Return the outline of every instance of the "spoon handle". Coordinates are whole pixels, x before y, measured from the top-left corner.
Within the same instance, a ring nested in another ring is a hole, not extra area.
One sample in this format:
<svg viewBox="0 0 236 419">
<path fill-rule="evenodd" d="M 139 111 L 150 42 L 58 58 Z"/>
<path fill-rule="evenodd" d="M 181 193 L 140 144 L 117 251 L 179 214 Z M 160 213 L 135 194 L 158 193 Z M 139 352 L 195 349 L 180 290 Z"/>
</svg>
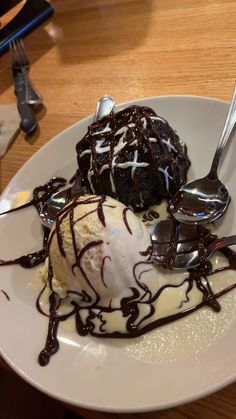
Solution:
<svg viewBox="0 0 236 419">
<path fill-rule="evenodd" d="M 227 142 L 235 126 L 236 120 L 236 83 L 234 87 L 234 88 L 230 107 L 227 116 L 223 130 L 213 159 L 210 171 L 207 177 L 214 178 L 214 180 L 217 176 L 217 172 L 221 156 L 225 148 Z"/>
<path fill-rule="evenodd" d="M 99 120 L 103 117 L 109 115 L 112 110 L 113 110 L 115 103 L 112 97 L 110 96 L 103 96 L 97 103 L 96 110 L 94 118 L 94 121 L 98 121 Z"/>
<path fill-rule="evenodd" d="M 219 238 L 212 242 L 209 246 L 209 250 L 213 253 L 216 251 L 221 249 L 222 248 L 236 244 L 236 235 L 231 235 L 231 236 Z"/>
</svg>

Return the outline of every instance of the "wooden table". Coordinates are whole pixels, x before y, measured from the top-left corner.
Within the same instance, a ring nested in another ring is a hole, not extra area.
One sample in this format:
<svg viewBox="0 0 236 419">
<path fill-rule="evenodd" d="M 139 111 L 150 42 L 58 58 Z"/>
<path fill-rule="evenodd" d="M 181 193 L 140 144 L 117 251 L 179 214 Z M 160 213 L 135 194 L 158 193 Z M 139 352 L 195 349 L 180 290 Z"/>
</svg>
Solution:
<svg viewBox="0 0 236 419">
<path fill-rule="evenodd" d="M 0 162 L 0 191 L 4 188 L 22 165 L 26 161 L 55 135 L 71 124 L 92 113 L 97 99 L 105 94 L 111 94 L 117 103 L 146 96 L 176 94 L 191 94 L 216 97 L 226 100 L 230 99 L 233 83 L 236 79 L 236 1 L 230 0 L 69 0 L 54 0 L 55 16 L 50 22 L 34 31 L 25 41 L 31 60 L 31 77 L 44 97 L 44 106 L 38 114 L 39 131 L 27 139 L 21 133 Z M 231 418 L 236 418 L 236 383 L 211 396 L 184 406 L 160 412 L 128 416 L 132 418 Z M 0 82 L 1 104 L 11 103 L 15 101 L 13 88 L 9 53 L 0 58 Z M 81 416 L 88 418 L 126 418 L 128 415 L 116 415 L 81 411 Z"/>
</svg>

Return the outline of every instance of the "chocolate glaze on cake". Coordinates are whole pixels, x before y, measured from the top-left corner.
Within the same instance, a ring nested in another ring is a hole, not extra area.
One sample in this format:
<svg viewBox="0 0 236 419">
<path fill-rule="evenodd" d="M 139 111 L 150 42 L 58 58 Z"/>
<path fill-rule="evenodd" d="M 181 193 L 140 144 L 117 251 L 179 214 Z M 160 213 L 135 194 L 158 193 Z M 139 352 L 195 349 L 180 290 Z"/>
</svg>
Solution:
<svg viewBox="0 0 236 419">
<path fill-rule="evenodd" d="M 105 194 L 115 198 L 136 211 L 141 211 L 154 204 L 158 204 L 164 198 L 170 198 L 187 181 L 187 173 L 190 163 L 187 154 L 186 146 L 182 142 L 166 120 L 156 114 L 151 108 L 134 105 L 112 114 L 90 125 L 86 134 L 76 147 L 79 172 L 82 179 L 82 186 L 86 187 L 89 192 L 100 195 Z"/>
</svg>

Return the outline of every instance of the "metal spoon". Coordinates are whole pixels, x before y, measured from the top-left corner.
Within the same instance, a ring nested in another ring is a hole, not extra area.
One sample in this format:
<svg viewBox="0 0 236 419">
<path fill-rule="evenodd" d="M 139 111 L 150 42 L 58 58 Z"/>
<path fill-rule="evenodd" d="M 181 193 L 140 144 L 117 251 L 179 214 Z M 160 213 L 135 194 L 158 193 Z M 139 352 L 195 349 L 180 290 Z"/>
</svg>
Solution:
<svg viewBox="0 0 236 419">
<path fill-rule="evenodd" d="M 164 220 L 166 221 L 161 221 L 157 224 L 154 232 L 151 237 L 153 245 L 152 259 L 154 263 L 175 270 L 192 269 L 204 263 L 217 251 L 227 246 L 236 244 L 236 235 L 232 235 L 232 236 L 214 239 L 206 243 L 204 246 L 200 246 L 199 232 L 197 230 L 197 226 L 183 225 L 178 225 L 171 220 Z M 173 236 L 173 229 L 177 230 L 177 242 L 176 239 L 176 235 Z"/>
<path fill-rule="evenodd" d="M 43 225 L 48 228 L 51 228 L 57 214 L 69 201 L 71 197 L 71 186 L 61 190 L 52 195 L 48 201 L 44 204 L 42 209 L 39 214 Z M 113 98 L 109 96 L 103 96 L 97 103 L 95 115 L 94 122 L 111 113 L 115 105 Z"/>
<path fill-rule="evenodd" d="M 188 224 L 202 224 L 211 222 L 221 217 L 224 213 L 229 205 L 230 199 L 228 191 L 226 187 L 219 179 L 217 173 L 221 156 L 235 126 L 236 120 L 236 84 L 235 86 L 230 107 L 222 133 L 213 160 L 210 171 L 207 176 L 186 184 L 174 195 L 169 204 L 169 209 L 174 218 L 180 222 Z"/>
<path fill-rule="evenodd" d="M 102 117 L 107 116 L 112 112 L 115 105 L 115 103 L 112 97 L 107 95 L 106 95 L 101 98 L 98 101 L 96 105 L 96 109 L 94 119 L 94 121 L 97 121 L 101 119 Z"/>
</svg>

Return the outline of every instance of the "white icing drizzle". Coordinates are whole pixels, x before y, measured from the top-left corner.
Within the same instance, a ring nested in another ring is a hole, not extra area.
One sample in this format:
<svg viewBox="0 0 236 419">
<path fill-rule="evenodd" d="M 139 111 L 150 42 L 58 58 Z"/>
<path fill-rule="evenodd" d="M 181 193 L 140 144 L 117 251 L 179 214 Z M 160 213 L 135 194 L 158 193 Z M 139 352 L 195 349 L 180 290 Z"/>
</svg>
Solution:
<svg viewBox="0 0 236 419">
<path fill-rule="evenodd" d="M 115 136 L 122 134 L 118 142 L 114 148 L 112 162 L 111 167 L 110 180 L 112 192 L 115 193 L 116 189 L 114 182 L 113 174 L 114 172 L 114 168 L 117 167 L 125 169 L 125 168 L 132 167 L 132 177 L 136 168 L 137 167 L 146 167 L 149 163 L 138 163 L 137 160 L 138 153 L 139 152 L 135 151 L 134 156 L 134 161 L 132 162 L 120 163 L 116 164 L 116 159 L 119 152 L 127 145 L 126 141 L 124 142 L 128 128 L 132 128 L 136 125 L 133 123 L 131 123 L 127 126 L 122 127 L 116 131 Z M 110 145 L 102 147 L 106 139 L 96 140 L 96 144 L 95 148 L 96 154 L 101 154 L 110 152 Z M 92 177 L 94 174 L 93 170 L 89 169 L 87 177 L 91 188 L 94 194 L 95 192 L 92 182 Z M 105 164 L 100 168 L 99 174 L 102 174 L 103 171 L 109 169 L 109 164 Z M 92 158 L 91 150 L 84 150 L 79 156 L 80 158 L 87 154 L 91 154 L 91 158 Z M 135 139 L 129 143 L 129 146 L 133 146 L 137 145 L 137 140 Z M 105 132 L 105 130 L 99 132 L 99 134 Z M 90 168 L 92 165 L 91 160 L 90 161 Z"/>
<path fill-rule="evenodd" d="M 168 152 L 171 152 L 171 150 L 175 151 L 177 154 L 177 151 L 175 147 L 170 143 L 170 138 L 167 139 L 169 140 L 161 139 L 161 141 L 165 146 L 166 144 L 166 146 L 168 150 Z"/>
<path fill-rule="evenodd" d="M 110 146 L 109 145 L 104 147 L 102 147 L 103 142 L 104 144 L 105 139 L 100 139 L 102 140 L 97 140 L 95 148 L 97 154 L 102 154 L 106 152 L 109 152 L 110 148 Z"/>
<path fill-rule="evenodd" d="M 89 182 L 92 192 L 95 193 L 95 192 L 92 182 L 91 178 L 94 174 L 94 171 L 90 169 L 89 169 L 88 173 L 87 178 Z"/>
<path fill-rule="evenodd" d="M 110 172 L 110 180 L 112 191 L 113 192 L 114 192 L 115 194 L 116 190 L 113 178 L 113 166 L 112 168 L 112 172 Z M 106 165 L 103 165 L 99 171 L 99 174 L 102 174 L 103 171 L 107 169 L 109 169 L 109 164 L 104 164 Z"/>
<path fill-rule="evenodd" d="M 123 141 L 125 137 L 125 133 L 123 133 L 123 134 L 119 140 L 120 141 L 116 144 L 118 145 L 115 145 L 114 149 L 113 153 L 114 151 L 114 155 L 117 155 L 120 150 L 122 150 L 127 143 Z"/>
<path fill-rule="evenodd" d="M 92 136 L 100 135 L 104 133 L 110 132 L 111 130 L 109 122 L 108 122 L 105 127 L 102 131 L 93 132 L 91 135 Z"/>
<path fill-rule="evenodd" d="M 132 161 L 128 161 L 123 163 L 119 163 L 115 166 L 117 167 L 125 169 L 129 167 L 136 167 L 134 168 L 141 167 L 145 167 L 149 166 L 149 163 L 145 162 L 138 162 Z"/>
<path fill-rule="evenodd" d="M 123 134 L 114 148 L 114 155 L 116 156 L 120 150 L 122 150 L 127 143 L 122 141 L 124 138 L 127 131 L 127 127 L 123 127 L 117 131 L 115 135 L 119 134 Z M 97 140 L 95 148 L 97 154 L 102 154 L 110 151 L 110 147 L 109 145 L 104 147 L 102 147 L 103 142 L 104 144 L 105 139 L 100 139 L 102 140 Z M 87 149 L 80 153 L 79 156 L 81 159 L 84 155 L 91 154 L 91 150 Z M 148 141 L 152 143 L 157 142 L 157 138 L 150 137 Z M 135 140 L 131 142 L 130 141 L 129 146 L 133 146 L 137 145 L 137 140 Z M 168 145 L 173 148 L 176 151 L 174 147 L 170 144 Z M 129 125 L 133 125 L 135 124 L 131 124 Z M 166 140 L 161 140 L 164 141 Z"/>
<path fill-rule="evenodd" d="M 157 139 L 153 137 L 149 137 L 148 139 L 150 143 L 155 143 L 153 142 L 157 143 Z"/>
<path fill-rule="evenodd" d="M 133 179 L 135 172 L 136 168 L 141 167 L 145 167 L 149 166 L 149 162 L 138 162 L 138 152 L 137 148 L 134 152 L 134 160 L 121 163 L 116 163 L 116 159 L 119 152 L 127 145 L 127 141 L 123 141 L 126 139 L 127 129 L 135 127 L 135 123 L 130 122 L 126 125 L 120 128 L 116 131 L 115 136 L 121 135 L 118 142 L 114 147 L 113 153 L 113 157 L 111 165 L 110 180 L 112 192 L 115 193 L 116 189 L 114 182 L 114 170 L 117 166 L 117 168 L 126 169 L 131 167 L 131 175 Z M 110 149 L 110 145 L 102 147 L 106 139 L 104 138 L 96 141 L 95 150 L 96 154 L 109 153 Z M 166 189 L 169 190 L 169 180 L 174 178 L 168 174 L 168 167 L 164 168 L 166 169 L 158 168 L 158 170 L 164 174 L 166 186 Z M 167 148 L 169 153 L 172 150 L 177 151 L 174 146 L 170 142 L 170 137 L 168 140 L 162 139 L 161 141 Z M 92 180 L 92 176 L 94 175 L 94 171 L 89 168 L 87 176 L 92 192 L 95 193 Z M 95 132 L 92 134 L 94 136 L 103 134 L 111 131 L 111 129 L 108 122 L 105 127 L 102 131 Z M 90 167 L 92 167 L 92 155 L 91 150 L 87 149 L 80 153 L 79 157 L 81 158 L 87 154 L 91 154 L 90 163 Z M 109 164 L 105 164 L 99 169 L 99 174 L 102 174 L 104 170 L 106 170 L 110 168 Z M 151 120 L 157 120 L 166 123 L 165 119 L 158 116 L 151 116 Z M 141 120 L 143 124 L 143 128 L 146 129 L 147 127 L 147 119 L 143 116 Z M 135 139 L 135 135 L 133 132 L 134 138 L 133 142 L 129 142 L 129 146 L 133 146 L 137 145 L 137 140 Z M 157 138 L 149 137 L 148 140 L 151 143 L 157 143 Z M 143 201 L 142 196 L 140 196 L 141 203 Z"/>
<path fill-rule="evenodd" d="M 143 128 L 146 129 L 147 127 L 147 121 L 145 117 L 143 117 L 144 118 L 141 118 L 142 123 L 143 121 Z"/>
<path fill-rule="evenodd" d="M 154 120 L 158 120 L 164 122 L 166 125 L 167 121 L 166 120 L 158 116 L 154 117 L 156 116 L 151 116 L 151 119 Z"/>
<path fill-rule="evenodd" d="M 139 195 L 140 197 L 140 203 L 141 203 L 140 207 L 142 208 L 144 204 L 144 202 L 143 197 L 141 191 Z"/>
<path fill-rule="evenodd" d="M 88 180 L 92 191 L 95 195 L 95 191 L 92 183 L 91 177 L 94 175 L 94 171 L 91 168 L 92 167 L 92 163 L 93 157 L 92 159 L 92 154 L 91 152 L 90 160 L 90 170 L 89 168 L 87 178 Z"/>
<path fill-rule="evenodd" d="M 115 136 L 120 135 L 118 134 L 123 134 L 127 132 L 128 128 L 127 126 L 124 126 L 122 127 L 116 131 Z"/>
<path fill-rule="evenodd" d="M 134 153 L 134 159 L 133 163 L 137 163 L 138 155 L 138 150 L 136 149 Z M 134 165 L 131 170 L 131 175 L 133 179 L 134 177 L 134 175 L 136 168 Z"/>
<path fill-rule="evenodd" d="M 110 180 L 112 192 L 115 193 L 116 192 L 116 188 L 114 182 L 113 176 L 113 172 L 110 172 Z"/>
<path fill-rule="evenodd" d="M 137 144 L 137 140 L 133 140 L 130 144 L 129 142 L 129 146 L 133 146 Z"/>
<path fill-rule="evenodd" d="M 107 169 L 109 169 L 109 164 L 104 164 L 106 165 L 103 165 L 99 171 L 99 174 L 102 174 L 103 171 Z"/>
<path fill-rule="evenodd" d="M 168 172 L 168 167 L 167 165 L 165 169 L 161 168 L 158 168 L 158 171 L 162 172 L 164 174 L 166 186 L 166 189 L 169 190 L 169 179 L 173 179 L 173 178 Z"/>
<path fill-rule="evenodd" d="M 116 157 L 117 156 L 113 157 L 111 167 L 111 172 L 113 173 L 110 173 L 110 180 L 113 194 L 114 193 L 116 192 L 116 189 L 113 176 L 114 174 L 114 170 Z"/>
<path fill-rule="evenodd" d="M 79 154 L 80 159 L 81 158 L 85 155 L 87 154 L 91 154 L 91 150 L 85 150 Z"/>
</svg>

